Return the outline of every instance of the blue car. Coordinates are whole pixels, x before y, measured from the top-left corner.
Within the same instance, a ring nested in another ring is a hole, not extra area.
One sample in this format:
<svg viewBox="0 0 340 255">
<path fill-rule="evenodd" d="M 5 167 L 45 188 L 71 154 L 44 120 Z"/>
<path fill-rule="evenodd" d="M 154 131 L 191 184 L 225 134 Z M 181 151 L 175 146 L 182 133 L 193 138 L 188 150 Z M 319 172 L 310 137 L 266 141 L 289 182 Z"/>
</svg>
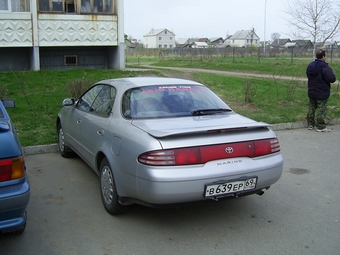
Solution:
<svg viewBox="0 0 340 255">
<path fill-rule="evenodd" d="M 25 162 L 22 149 L 15 130 L 6 110 L 6 108 L 15 107 L 15 102 L 10 99 L 1 99 L 0 102 L 0 233 L 9 233 L 20 234 L 24 232 L 27 219 L 26 208 L 28 204 L 30 196 L 30 186 L 28 177 L 26 171 Z"/>
</svg>

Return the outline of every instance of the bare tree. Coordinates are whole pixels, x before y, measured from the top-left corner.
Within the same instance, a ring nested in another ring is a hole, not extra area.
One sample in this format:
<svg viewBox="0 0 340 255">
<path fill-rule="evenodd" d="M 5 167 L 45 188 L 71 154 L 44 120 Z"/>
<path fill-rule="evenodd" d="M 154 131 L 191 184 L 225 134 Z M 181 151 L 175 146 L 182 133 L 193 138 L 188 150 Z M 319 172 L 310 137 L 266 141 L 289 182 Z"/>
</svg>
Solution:
<svg viewBox="0 0 340 255">
<path fill-rule="evenodd" d="M 290 28 L 292 32 L 294 37 L 298 39 L 308 39 L 312 38 L 314 46 L 313 55 L 315 55 L 316 45 L 317 42 L 321 42 L 321 47 L 323 47 L 324 43 L 328 40 L 333 38 L 339 32 L 340 28 L 340 5 L 339 0 L 286 0 L 284 3 L 286 10 L 285 12 L 291 17 L 287 20 L 291 26 Z"/>
</svg>

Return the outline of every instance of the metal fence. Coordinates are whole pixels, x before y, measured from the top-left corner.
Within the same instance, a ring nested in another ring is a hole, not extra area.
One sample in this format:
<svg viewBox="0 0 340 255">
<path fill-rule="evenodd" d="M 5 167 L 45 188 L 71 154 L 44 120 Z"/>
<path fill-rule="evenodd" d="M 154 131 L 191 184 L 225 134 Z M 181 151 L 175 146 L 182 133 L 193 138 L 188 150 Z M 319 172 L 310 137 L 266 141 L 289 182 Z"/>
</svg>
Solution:
<svg viewBox="0 0 340 255">
<path fill-rule="evenodd" d="M 128 48 L 126 51 L 126 57 L 153 57 L 166 58 L 171 57 L 194 58 L 198 58 L 207 59 L 215 57 L 227 57 L 238 58 L 238 57 L 273 58 L 282 56 L 286 57 L 297 58 L 314 58 L 313 53 L 313 49 L 306 49 L 297 47 L 285 48 L 278 48 L 266 47 L 265 52 L 264 49 L 259 47 L 244 47 L 206 48 L 183 48 L 161 49 L 147 49 L 142 47 L 140 48 Z M 330 48 L 325 50 L 327 51 L 327 59 L 340 58 L 340 48 Z"/>
</svg>

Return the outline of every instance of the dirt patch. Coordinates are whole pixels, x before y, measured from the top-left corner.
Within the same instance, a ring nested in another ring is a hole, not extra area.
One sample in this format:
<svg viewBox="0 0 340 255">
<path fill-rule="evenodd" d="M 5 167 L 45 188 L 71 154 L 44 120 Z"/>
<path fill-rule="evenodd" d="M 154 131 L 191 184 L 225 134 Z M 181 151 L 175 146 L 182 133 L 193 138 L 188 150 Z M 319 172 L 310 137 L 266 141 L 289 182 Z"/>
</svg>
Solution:
<svg viewBox="0 0 340 255">
<path fill-rule="evenodd" d="M 194 80 L 194 77 L 192 73 L 176 71 L 172 71 L 162 70 L 159 69 L 158 71 L 162 73 L 164 76 L 172 78 L 178 78 L 190 80 Z"/>
<path fill-rule="evenodd" d="M 258 111 L 258 109 L 254 104 L 250 103 L 246 103 L 228 102 L 228 105 L 233 109 L 236 111 L 239 110 L 246 110 L 248 112 L 253 112 Z"/>
</svg>

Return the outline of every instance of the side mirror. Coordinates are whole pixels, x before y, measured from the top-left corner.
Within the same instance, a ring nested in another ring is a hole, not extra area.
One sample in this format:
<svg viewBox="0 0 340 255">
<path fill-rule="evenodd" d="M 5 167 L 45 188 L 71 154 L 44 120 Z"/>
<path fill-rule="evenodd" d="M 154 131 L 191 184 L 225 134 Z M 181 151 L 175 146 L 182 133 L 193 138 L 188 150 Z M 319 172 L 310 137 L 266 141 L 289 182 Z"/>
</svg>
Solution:
<svg viewBox="0 0 340 255">
<path fill-rule="evenodd" d="M 69 106 L 74 105 L 75 101 L 73 98 L 67 98 L 63 100 L 62 105 L 63 106 Z"/>
<path fill-rule="evenodd" d="M 14 108 L 15 106 L 15 101 L 11 99 L 1 99 L 1 101 L 5 108 Z"/>
</svg>

